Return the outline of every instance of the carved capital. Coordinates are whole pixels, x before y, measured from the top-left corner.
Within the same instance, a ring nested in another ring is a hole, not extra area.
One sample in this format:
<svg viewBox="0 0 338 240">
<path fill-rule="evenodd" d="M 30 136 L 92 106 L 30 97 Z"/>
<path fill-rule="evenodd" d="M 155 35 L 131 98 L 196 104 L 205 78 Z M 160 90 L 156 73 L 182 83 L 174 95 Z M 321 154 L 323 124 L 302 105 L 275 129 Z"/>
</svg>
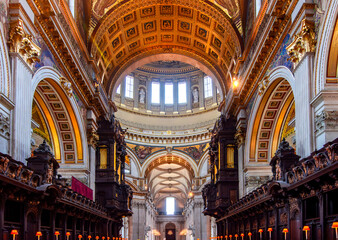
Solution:
<svg viewBox="0 0 338 240">
<path fill-rule="evenodd" d="M 40 61 L 39 57 L 41 48 L 36 44 L 34 43 L 33 38 L 30 34 L 26 33 L 24 29 L 23 22 L 21 19 L 17 20 L 17 21 L 10 23 L 9 40 L 9 47 L 11 52 L 15 52 L 20 54 L 20 55 L 30 66 L 34 63 Z"/>
<path fill-rule="evenodd" d="M 290 57 L 290 59 L 294 64 L 295 68 L 298 64 L 303 58 L 306 53 L 311 52 L 315 52 L 316 44 L 317 42 L 315 34 L 315 26 L 314 22 L 306 19 L 303 19 L 301 29 L 299 33 L 294 36 L 294 39 L 292 43 L 288 46 L 287 45 L 287 50 Z"/>
</svg>

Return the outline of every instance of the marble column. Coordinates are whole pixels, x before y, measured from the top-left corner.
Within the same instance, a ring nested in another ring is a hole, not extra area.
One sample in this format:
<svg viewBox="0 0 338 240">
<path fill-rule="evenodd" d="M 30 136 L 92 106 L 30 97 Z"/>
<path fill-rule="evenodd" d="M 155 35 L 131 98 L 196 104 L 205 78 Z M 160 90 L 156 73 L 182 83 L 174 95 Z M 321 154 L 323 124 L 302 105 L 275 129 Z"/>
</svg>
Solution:
<svg viewBox="0 0 338 240">
<path fill-rule="evenodd" d="M 299 62 L 294 71 L 295 79 L 295 84 L 294 95 L 295 101 L 296 123 L 295 122 L 296 130 L 296 149 L 297 155 L 304 157 L 308 156 L 314 150 L 313 143 L 313 118 L 311 104 L 310 106 L 311 98 L 312 86 L 311 81 L 312 77 L 314 53 L 306 53 L 301 61 Z"/>
<path fill-rule="evenodd" d="M 32 103 L 33 99 L 31 99 L 32 86 L 31 82 L 33 73 L 30 67 L 18 53 L 11 53 L 10 57 L 12 69 L 12 77 L 14 85 L 13 87 L 14 91 L 14 101 L 15 107 L 13 113 L 13 129 L 12 144 L 13 146 L 12 151 L 12 155 L 14 159 L 21 162 L 26 163 L 25 159 L 30 156 L 31 138 L 31 128 L 28 126 L 31 126 L 32 110 Z"/>
<path fill-rule="evenodd" d="M 241 109 L 237 117 L 237 131 L 235 135 L 237 145 L 238 153 L 238 164 L 239 180 L 239 198 L 240 198 L 245 195 L 245 189 L 244 172 L 244 168 L 245 168 L 244 164 L 245 158 L 245 147 L 246 117 L 246 113 L 244 108 L 242 109 Z"/>
</svg>

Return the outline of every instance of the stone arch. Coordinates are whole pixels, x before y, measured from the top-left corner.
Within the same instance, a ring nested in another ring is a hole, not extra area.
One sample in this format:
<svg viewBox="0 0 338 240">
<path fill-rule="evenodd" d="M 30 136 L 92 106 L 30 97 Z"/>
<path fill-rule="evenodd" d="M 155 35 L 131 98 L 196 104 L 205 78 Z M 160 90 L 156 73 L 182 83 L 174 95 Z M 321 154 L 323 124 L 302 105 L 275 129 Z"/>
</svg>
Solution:
<svg viewBox="0 0 338 240">
<path fill-rule="evenodd" d="M 337 31 L 338 1 L 332 0 L 327 3 L 326 7 L 326 11 L 323 19 L 323 23 L 319 32 L 318 37 L 318 42 L 316 50 L 316 54 L 314 68 L 314 84 L 315 92 L 314 90 L 315 95 L 325 88 L 327 82 L 328 64 L 331 49 L 334 42 L 337 44 L 337 36 L 334 40 L 333 36 Z"/>
<path fill-rule="evenodd" d="M 202 172 L 204 169 L 205 164 L 207 167 L 207 175 L 208 173 L 208 169 L 209 171 L 208 167 L 209 155 L 209 151 L 205 151 L 200 160 L 198 166 L 198 176 L 202 176 Z"/>
<path fill-rule="evenodd" d="M 168 155 L 168 154 L 167 150 L 163 150 L 155 153 L 148 157 L 142 165 L 141 172 L 141 177 L 144 177 L 147 169 L 148 169 L 151 163 L 158 158 L 161 157 Z M 198 176 L 198 168 L 196 162 L 188 155 L 184 153 L 179 151 L 174 150 L 170 152 L 172 156 L 176 156 L 181 158 L 187 161 L 190 165 L 193 171 L 194 176 Z"/>
<path fill-rule="evenodd" d="M 1 71 L 0 76 L 0 92 L 4 94 L 7 98 L 11 98 L 11 76 L 9 66 L 10 68 L 8 53 L 6 42 L 3 29 L 3 25 L 0 25 L 0 67 Z"/>
<path fill-rule="evenodd" d="M 295 80 L 293 74 L 284 66 L 273 69 L 267 78 L 268 84 L 262 94 L 259 94 L 255 100 L 248 122 L 248 127 L 246 128 L 252 131 L 247 132 L 246 141 L 246 158 L 249 162 L 268 162 L 271 158 L 277 149 L 281 130 L 283 126 L 285 116 L 289 111 L 290 106 L 294 103 L 293 91 L 295 86 Z M 266 129 L 266 131 L 262 133 L 262 129 Z M 265 120 L 268 122 L 263 126 Z"/>
<path fill-rule="evenodd" d="M 44 113 L 47 120 L 49 130 L 51 134 L 54 150 L 55 158 L 62 163 L 77 164 L 83 164 L 88 167 L 88 163 L 86 160 L 88 159 L 86 146 L 87 142 L 85 126 L 83 120 L 78 104 L 72 92 L 70 83 L 56 70 L 50 67 L 41 67 L 35 74 L 32 79 L 31 98 L 32 99 L 31 106 L 32 108 L 34 100 L 39 106 L 40 110 Z"/>
<path fill-rule="evenodd" d="M 126 149 L 128 157 L 129 157 L 130 161 L 131 173 L 134 177 L 138 177 L 141 176 L 141 165 L 139 161 L 138 162 L 138 158 L 132 150 L 128 147 Z M 132 168 L 132 162 L 135 166 L 136 171 L 137 169 L 137 174 L 133 173 L 134 168 Z"/>
</svg>

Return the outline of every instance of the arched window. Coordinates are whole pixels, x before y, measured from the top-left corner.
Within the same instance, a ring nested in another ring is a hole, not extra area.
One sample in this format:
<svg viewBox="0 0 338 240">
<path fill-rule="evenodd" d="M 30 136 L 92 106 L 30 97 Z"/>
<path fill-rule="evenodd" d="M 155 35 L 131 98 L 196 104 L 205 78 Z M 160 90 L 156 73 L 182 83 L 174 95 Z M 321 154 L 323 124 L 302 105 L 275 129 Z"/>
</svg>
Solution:
<svg viewBox="0 0 338 240">
<path fill-rule="evenodd" d="M 75 0 L 69 0 L 69 8 L 73 17 L 75 17 Z"/>
<path fill-rule="evenodd" d="M 205 76 L 207 77 L 204 77 L 204 97 L 207 98 L 212 96 L 212 80 L 209 76 Z"/>
<path fill-rule="evenodd" d="M 186 82 L 184 81 L 178 83 L 178 103 L 180 104 L 187 103 L 187 91 Z"/>
<path fill-rule="evenodd" d="M 261 6 L 262 0 L 256 0 L 255 3 L 255 16 L 257 16 L 260 10 Z"/>
<path fill-rule="evenodd" d="M 160 83 L 158 82 L 152 82 L 151 87 L 151 102 L 155 104 L 159 104 L 160 102 Z"/>
<path fill-rule="evenodd" d="M 169 215 L 174 215 L 175 211 L 175 198 L 173 197 L 167 197 L 166 200 L 166 214 Z"/>
<path fill-rule="evenodd" d="M 173 104 L 173 84 L 172 82 L 169 82 L 165 83 L 165 104 Z"/>
<path fill-rule="evenodd" d="M 116 92 L 117 94 L 121 94 L 121 84 L 120 84 L 117 89 Z"/>
<path fill-rule="evenodd" d="M 134 77 L 129 75 L 126 77 L 125 92 L 125 97 L 132 98 L 133 98 L 133 94 L 134 82 Z"/>
</svg>

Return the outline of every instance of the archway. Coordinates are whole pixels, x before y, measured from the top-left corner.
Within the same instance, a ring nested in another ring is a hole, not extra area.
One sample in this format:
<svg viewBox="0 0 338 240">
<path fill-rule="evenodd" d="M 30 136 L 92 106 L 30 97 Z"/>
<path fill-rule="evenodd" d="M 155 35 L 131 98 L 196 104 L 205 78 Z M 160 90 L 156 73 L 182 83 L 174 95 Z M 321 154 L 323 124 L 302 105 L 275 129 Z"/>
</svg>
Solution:
<svg viewBox="0 0 338 240">
<path fill-rule="evenodd" d="M 321 31 L 318 33 L 318 37 L 316 55 L 314 67 L 314 80 L 313 86 L 315 95 L 322 91 L 326 86 L 337 85 L 337 57 L 337 36 L 338 26 L 337 22 L 338 12 L 338 1 L 332 0 L 327 2 L 325 14 L 323 18 L 323 22 L 321 27 Z"/>
<path fill-rule="evenodd" d="M 176 227 L 174 223 L 167 223 L 165 226 L 165 234 L 166 240 L 176 240 Z"/>
<path fill-rule="evenodd" d="M 50 67 L 41 67 L 35 74 L 32 81 L 32 87 L 31 94 L 32 100 L 31 104 L 32 110 L 32 141 L 32 151 L 44 140 L 48 143 L 53 151 L 55 158 L 60 164 L 61 167 L 59 171 L 64 177 L 69 177 L 74 176 L 93 187 L 94 182 L 90 182 L 87 170 L 88 164 L 87 141 L 85 126 L 83 121 L 86 117 L 85 112 L 81 112 L 79 105 L 82 105 L 76 99 L 72 91 L 72 87 L 68 80 L 64 78 L 54 69 Z M 84 166 L 83 170 L 78 170 L 74 171 L 79 165 Z"/>
<path fill-rule="evenodd" d="M 243 183 L 244 194 L 249 192 L 261 184 L 267 181 L 271 173 L 271 169 L 269 165 L 270 160 L 274 155 L 278 147 L 280 142 L 283 138 L 287 139 L 292 147 L 296 148 L 295 107 L 295 101 L 293 93 L 294 85 L 294 78 L 291 72 L 284 67 L 278 67 L 271 72 L 265 79 L 265 87 L 261 87 L 253 106 L 249 117 L 247 129 L 251 129 L 249 130 L 246 137 L 244 170 Z"/>
</svg>

